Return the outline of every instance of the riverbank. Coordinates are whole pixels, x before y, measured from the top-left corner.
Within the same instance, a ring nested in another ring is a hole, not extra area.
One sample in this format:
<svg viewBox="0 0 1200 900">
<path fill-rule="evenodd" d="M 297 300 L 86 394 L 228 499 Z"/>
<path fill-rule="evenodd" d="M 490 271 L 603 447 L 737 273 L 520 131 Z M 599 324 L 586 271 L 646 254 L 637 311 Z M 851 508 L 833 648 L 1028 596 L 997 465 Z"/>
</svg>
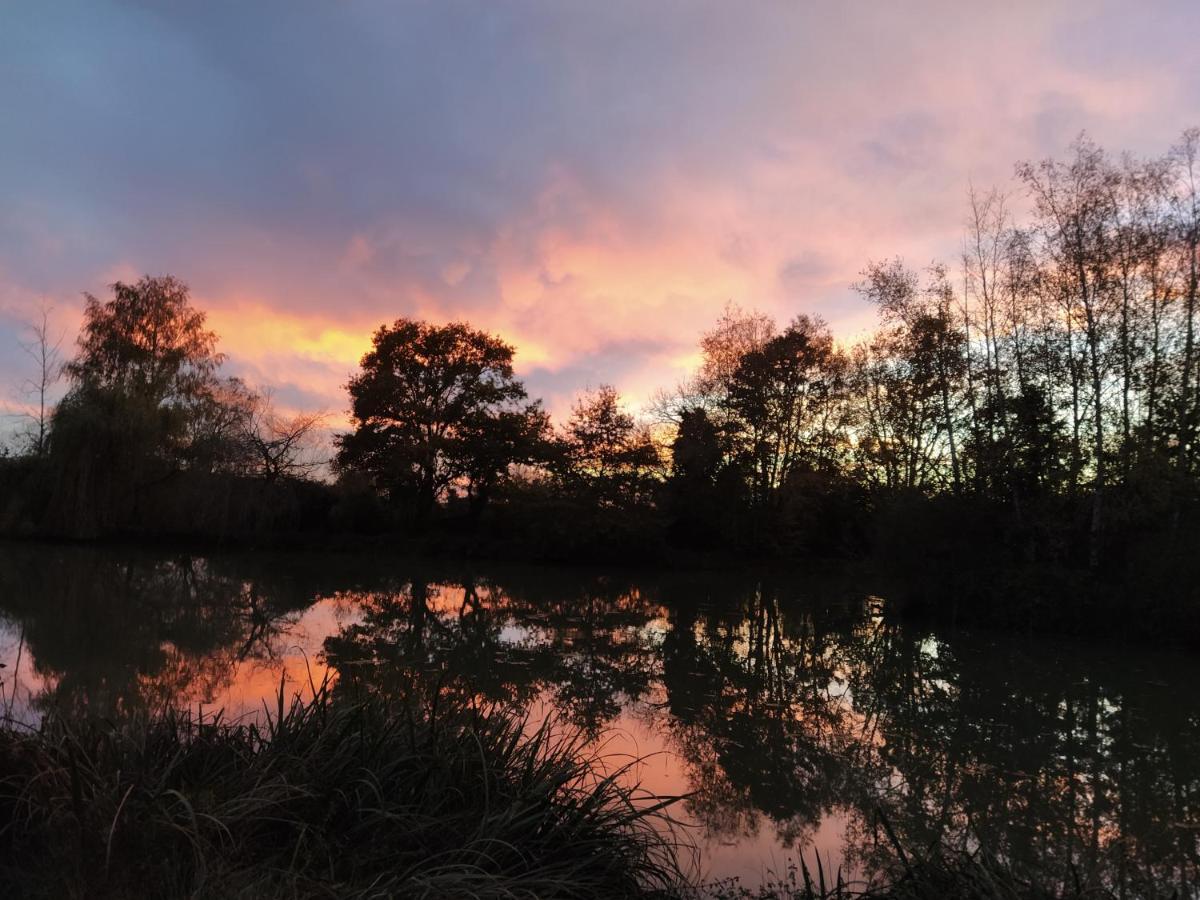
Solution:
<svg viewBox="0 0 1200 900">
<path fill-rule="evenodd" d="M 1100 886 L 1066 883 L 1055 886 L 1016 873 L 980 852 L 906 852 L 883 818 L 876 825 L 894 851 L 894 865 L 861 884 L 804 863 L 759 886 L 696 883 L 684 871 L 690 845 L 669 814 L 678 797 L 652 797 L 627 781 L 637 761 L 597 758 L 574 736 L 500 710 L 483 711 L 462 703 L 422 708 L 392 706 L 377 697 L 342 697 L 328 684 L 316 687 L 313 701 L 285 703 L 283 692 L 259 722 L 234 722 L 172 709 L 118 723 L 54 716 L 33 731 L 6 721 L 0 734 L 0 880 L 19 897 L 250 897 L 677 898 L 681 900 L 908 900 L 918 898 L 1105 898 L 1112 895 Z"/>
<path fill-rule="evenodd" d="M 1113 641 L 1192 651 L 1200 648 L 1200 558 L 1184 546 L 1161 546 L 1157 564 L 1135 564 L 1129 569 L 1092 571 L 1083 566 L 951 557 L 941 554 L 853 558 L 842 557 L 774 558 L 668 548 L 655 557 L 538 559 L 512 549 L 508 552 L 471 534 L 432 528 L 423 536 L 394 532 L 369 535 L 295 535 L 286 540 L 236 540 L 180 534 L 115 534 L 86 539 L 36 536 L 0 536 L 0 546 L 88 549 L 150 557 L 160 554 L 209 555 L 231 558 L 279 560 L 286 568 L 305 572 L 314 583 L 321 581 L 321 558 L 351 562 L 357 571 L 384 574 L 398 567 L 458 575 L 472 570 L 665 577 L 676 579 L 760 579 L 775 583 L 792 581 L 828 583 L 847 598 L 881 597 L 883 615 L 937 628 L 981 628 L 1027 634 Z"/>
</svg>

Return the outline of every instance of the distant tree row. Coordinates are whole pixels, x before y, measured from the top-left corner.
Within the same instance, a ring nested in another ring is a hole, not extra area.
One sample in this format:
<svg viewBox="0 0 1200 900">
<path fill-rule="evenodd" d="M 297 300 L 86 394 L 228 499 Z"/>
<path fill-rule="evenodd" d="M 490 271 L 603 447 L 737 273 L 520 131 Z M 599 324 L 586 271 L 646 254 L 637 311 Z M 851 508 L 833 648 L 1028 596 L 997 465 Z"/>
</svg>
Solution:
<svg viewBox="0 0 1200 900">
<path fill-rule="evenodd" d="M 349 385 L 351 430 L 334 437 L 335 457 L 323 461 L 314 453 L 323 415 L 277 415 L 270 395 L 220 373 L 223 357 L 183 284 L 170 276 L 116 284 L 108 301 L 88 296 L 76 355 L 65 365 L 68 393 L 48 414 L 45 397 L 57 357 L 43 318 L 28 349 L 40 368 L 40 414 L 34 417 L 28 449 L 54 472 L 44 506 L 61 527 L 130 520 L 139 489 L 189 472 L 289 484 L 326 470 L 336 478 L 323 515 L 342 528 L 422 531 L 452 520 L 569 555 L 593 545 L 723 547 L 760 552 L 839 552 L 871 546 L 891 510 L 894 534 L 918 531 L 922 510 L 941 509 L 948 535 L 973 516 L 992 535 L 1034 556 L 1079 555 L 1093 564 L 1132 527 L 1178 527 L 1193 514 L 1200 463 L 1200 354 L 1195 327 L 1200 279 L 1200 131 L 1191 130 L 1161 159 L 1113 158 L 1082 137 L 1065 160 L 1019 165 L 1016 174 L 1033 210 L 1029 222 L 1016 222 L 1006 193 L 971 194 L 961 264 L 914 270 L 899 260 L 870 263 L 856 288 L 880 311 L 877 333 L 855 346 L 838 345 L 824 321 L 801 313 L 786 325 L 731 305 L 700 343 L 702 363 L 691 379 L 657 397 L 641 421 L 625 409 L 615 389 L 606 385 L 579 397 L 567 421 L 557 426 L 514 374 L 512 346 L 463 322 L 439 325 L 402 318 L 379 328 Z"/>
<path fill-rule="evenodd" d="M 971 194 L 959 281 L 943 263 L 916 272 L 898 260 L 870 264 L 857 288 L 880 310 L 880 328 L 871 339 L 849 349 L 836 349 L 824 324 L 802 315 L 781 331 L 766 317 L 731 310 L 702 342 L 704 362 L 696 379 L 658 401 L 663 418 L 676 423 L 675 476 L 706 490 L 731 466 L 752 505 L 764 508 L 786 501 L 788 481 L 822 472 L 850 478 L 870 492 L 948 493 L 1007 504 L 1019 527 L 1064 499 L 1088 506 L 1088 553 L 1094 563 L 1105 544 L 1105 529 L 1148 511 L 1174 517 L 1195 492 L 1200 422 L 1200 351 L 1196 338 L 1200 228 L 1200 131 L 1190 130 L 1166 156 L 1156 159 L 1112 158 L 1086 138 L 1077 141 L 1068 160 L 1019 165 L 1016 172 L 1035 210 L 1028 224 L 1013 220 L 1005 193 Z"/>
</svg>

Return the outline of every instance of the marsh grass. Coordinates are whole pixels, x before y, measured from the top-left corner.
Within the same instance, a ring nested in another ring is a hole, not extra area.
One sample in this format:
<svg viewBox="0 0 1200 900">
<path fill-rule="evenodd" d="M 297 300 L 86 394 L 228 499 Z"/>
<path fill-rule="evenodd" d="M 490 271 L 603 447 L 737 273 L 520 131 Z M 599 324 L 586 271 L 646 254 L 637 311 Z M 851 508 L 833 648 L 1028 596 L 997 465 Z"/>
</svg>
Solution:
<svg viewBox="0 0 1200 900">
<path fill-rule="evenodd" d="M 1075 874 L 1057 887 L 1050 882 L 1064 880 L 1042 878 L 1033 873 L 1021 873 L 979 849 L 973 852 L 934 847 L 927 854 L 916 854 L 904 848 L 883 813 L 877 813 L 877 824 L 894 852 L 895 868 L 884 877 L 867 882 L 847 879 L 839 868 L 831 872 L 823 866 L 818 853 L 810 867 L 804 859 L 790 862 L 784 875 L 766 877 L 758 887 L 748 888 L 733 880 L 706 885 L 697 893 L 696 900 L 862 900 L 1116 900 L 1119 894 L 1104 887 L 1084 885 Z M 1159 893 L 1152 891 L 1142 896 L 1178 898 L 1177 892 Z"/>
<path fill-rule="evenodd" d="M 327 684 L 310 701 L 285 704 L 282 688 L 275 707 L 258 722 L 234 723 L 178 710 L 117 724 L 48 718 L 36 731 L 9 727 L 0 732 L 0 882 L 15 897 L 376 897 L 573 898 L 678 896 L 683 885 L 668 798 L 655 798 L 629 785 L 632 762 L 612 766 L 588 753 L 580 737 L 500 711 L 446 708 L 421 714 L 373 699 L 334 698 Z"/>
</svg>

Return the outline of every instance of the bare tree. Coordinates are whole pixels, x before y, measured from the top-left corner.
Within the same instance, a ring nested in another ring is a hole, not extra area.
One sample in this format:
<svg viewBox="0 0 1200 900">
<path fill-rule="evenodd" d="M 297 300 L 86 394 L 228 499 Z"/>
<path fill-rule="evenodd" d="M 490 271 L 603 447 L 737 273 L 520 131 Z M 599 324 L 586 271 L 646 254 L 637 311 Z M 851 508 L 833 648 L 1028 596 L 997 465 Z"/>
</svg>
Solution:
<svg viewBox="0 0 1200 900">
<path fill-rule="evenodd" d="M 328 417 L 326 413 L 298 413 L 288 418 L 276 412 L 272 390 L 268 389 L 254 400 L 246 425 L 245 439 L 250 451 L 250 464 L 253 471 L 268 482 L 274 482 L 286 477 L 303 477 L 328 462 L 317 455 L 316 436 Z"/>
<path fill-rule="evenodd" d="M 1193 128 L 1187 130 L 1171 152 L 1179 171 L 1180 187 L 1176 200 L 1179 233 L 1183 250 L 1184 292 L 1184 341 L 1180 395 L 1179 436 L 1181 466 L 1187 471 L 1191 468 L 1196 428 L 1195 401 L 1193 397 L 1193 380 L 1196 369 L 1197 344 L 1195 331 L 1196 308 L 1200 299 L 1200 129 Z"/>
<path fill-rule="evenodd" d="M 1077 319 L 1083 336 L 1091 393 L 1094 472 L 1090 559 L 1097 565 L 1103 519 L 1102 506 L 1107 477 L 1103 387 L 1106 381 L 1111 334 L 1116 333 L 1113 296 L 1117 217 L 1114 195 L 1120 176 L 1099 147 L 1082 135 L 1073 146 L 1073 159 L 1068 163 L 1046 160 L 1036 166 L 1028 163 L 1018 166 L 1018 172 L 1034 199 L 1047 251 L 1056 266 L 1064 291 L 1068 324 Z"/>
<path fill-rule="evenodd" d="M 29 424 L 26 439 L 29 450 L 36 456 L 43 456 L 48 450 L 51 409 L 50 397 L 63 372 L 61 349 L 65 331 L 52 336 L 50 319 L 53 308 L 43 299 L 34 318 L 25 324 L 25 337 L 19 341 L 20 349 L 33 361 L 33 373 L 21 383 L 20 392 L 27 410 L 22 414 Z"/>
</svg>

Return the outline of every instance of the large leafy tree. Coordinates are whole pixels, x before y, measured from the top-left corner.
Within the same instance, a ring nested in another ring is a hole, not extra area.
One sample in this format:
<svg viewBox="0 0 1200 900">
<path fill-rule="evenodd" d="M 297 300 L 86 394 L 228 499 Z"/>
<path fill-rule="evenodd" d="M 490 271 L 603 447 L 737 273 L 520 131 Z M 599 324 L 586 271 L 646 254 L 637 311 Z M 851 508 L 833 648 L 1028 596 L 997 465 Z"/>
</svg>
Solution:
<svg viewBox="0 0 1200 900">
<path fill-rule="evenodd" d="M 205 313 L 192 305 L 187 286 L 175 277 L 144 277 L 135 283 L 116 282 L 106 301 L 88 294 L 76 356 L 64 367 L 71 386 L 54 413 L 49 442 L 57 476 L 49 519 L 74 533 L 86 533 L 109 524 L 136 518 L 138 490 L 182 468 L 236 468 L 239 463 L 245 408 L 251 394 L 240 382 L 217 375 L 224 357 L 216 350 L 217 336 L 206 327 Z"/>
<path fill-rule="evenodd" d="M 676 537 L 695 545 L 715 544 L 722 534 L 729 534 L 731 521 L 745 502 L 743 466 L 732 458 L 728 432 L 718 425 L 704 408 L 692 407 L 683 410 L 670 449 L 671 468 L 665 496 L 672 519 L 672 529 Z"/>
<path fill-rule="evenodd" d="M 206 314 L 191 305 L 188 286 L 172 276 L 144 277 L 135 284 L 119 282 L 112 285 L 112 297 L 106 302 L 87 294 L 78 356 L 65 367 L 68 374 L 79 386 L 113 389 L 160 404 L 182 404 L 209 390 L 224 356 L 216 351 L 217 335 L 206 327 Z"/>
<path fill-rule="evenodd" d="M 372 349 L 361 359 L 361 371 L 349 381 L 353 430 L 338 437 L 337 464 L 342 471 L 362 471 L 394 500 L 409 504 L 416 521 L 424 521 L 451 485 L 461 482 L 479 509 L 492 486 L 513 464 L 531 462 L 537 455 L 548 421 L 538 402 L 528 403 L 525 386 L 513 376 L 513 348 L 497 337 L 459 322 L 441 326 L 402 318 L 375 331 Z"/>
</svg>

